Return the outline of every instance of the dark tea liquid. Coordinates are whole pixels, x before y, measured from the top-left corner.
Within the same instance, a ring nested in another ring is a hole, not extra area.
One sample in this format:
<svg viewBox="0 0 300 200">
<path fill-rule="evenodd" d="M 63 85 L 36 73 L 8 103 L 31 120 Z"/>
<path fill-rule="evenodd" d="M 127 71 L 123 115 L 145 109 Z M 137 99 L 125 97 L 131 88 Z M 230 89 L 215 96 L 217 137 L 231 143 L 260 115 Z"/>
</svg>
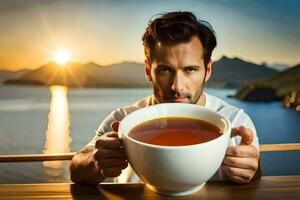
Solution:
<svg viewBox="0 0 300 200">
<path fill-rule="evenodd" d="M 207 142 L 216 138 L 223 134 L 221 129 L 214 125 L 208 122 L 202 120 L 190 118 L 178 117 L 165 117 L 163 118 L 159 118 L 147 121 L 134 127 L 129 133 L 129 136 L 134 139 L 142 142 L 152 144 L 166 146 L 180 146 L 197 144 Z"/>
</svg>

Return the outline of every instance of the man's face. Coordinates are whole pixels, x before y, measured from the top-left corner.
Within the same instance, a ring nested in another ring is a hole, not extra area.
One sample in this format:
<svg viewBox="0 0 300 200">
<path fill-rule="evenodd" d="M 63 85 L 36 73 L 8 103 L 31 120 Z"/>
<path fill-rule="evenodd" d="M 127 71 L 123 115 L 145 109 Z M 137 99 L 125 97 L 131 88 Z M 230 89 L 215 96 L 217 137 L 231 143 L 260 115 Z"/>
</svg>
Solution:
<svg viewBox="0 0 300 200">
<path fill-rule="evenodd" d="M 203 47 L 198 37 L 194 36 L 188 43 L 181 43 L 174 45 L 168 45 L 157 43 L 155 46 L 153 58 L 151 64 L 149 61 L 145 60 L 146 68 L 146 73 L 147 77 L 152 83 L 154 94 L 158 103 L 175 102 L 197 104 L 202 94 L 204 82 L 209 79 L 211 71 L 211 63 L 210 61 L 207 67 L 206 77 L 205 74 L 205 69 L 203 55 Z"/>
</svg>

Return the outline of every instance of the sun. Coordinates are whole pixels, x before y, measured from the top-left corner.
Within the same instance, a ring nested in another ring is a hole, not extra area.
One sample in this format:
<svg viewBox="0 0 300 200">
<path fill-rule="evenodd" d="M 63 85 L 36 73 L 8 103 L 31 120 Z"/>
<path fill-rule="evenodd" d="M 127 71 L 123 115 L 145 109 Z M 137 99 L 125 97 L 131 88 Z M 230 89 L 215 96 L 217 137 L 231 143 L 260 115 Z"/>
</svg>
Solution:
<svg viewBox="0 0 300 200">
<path fill-rule="evenodd" d="M 55 51 L 53 55 L 53 58 L 56 63 L 63 66 L 65 64 L 68 62 L 69 62 L 70 58 L 70 54 L 69 53 L 66 49 L 60 48 L 56 50 Z"/>
</svg>

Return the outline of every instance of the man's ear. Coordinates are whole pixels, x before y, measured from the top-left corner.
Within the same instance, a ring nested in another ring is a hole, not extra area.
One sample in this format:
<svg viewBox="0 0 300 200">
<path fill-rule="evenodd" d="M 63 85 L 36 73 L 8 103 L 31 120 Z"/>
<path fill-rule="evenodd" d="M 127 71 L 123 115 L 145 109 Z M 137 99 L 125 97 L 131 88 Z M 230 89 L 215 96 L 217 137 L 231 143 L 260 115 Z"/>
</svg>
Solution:
<svg viewBox="0 0 300 200">
<path fill-rule="evenodd" d="M 210 79 L 212 71 L 212 60 L 210 59 L 207 65 L 206 74 L 205 78 L 205 82 L 206 82 Z"/>
<path fill-rule="evenodd" d="M 145 75 L 147 80 L 151 82 L 152 82 L 151 73 L 151 64 L 149 60 L 147 59 L 145 59 L 144 63 L 145 61 Z"/>
</svg>

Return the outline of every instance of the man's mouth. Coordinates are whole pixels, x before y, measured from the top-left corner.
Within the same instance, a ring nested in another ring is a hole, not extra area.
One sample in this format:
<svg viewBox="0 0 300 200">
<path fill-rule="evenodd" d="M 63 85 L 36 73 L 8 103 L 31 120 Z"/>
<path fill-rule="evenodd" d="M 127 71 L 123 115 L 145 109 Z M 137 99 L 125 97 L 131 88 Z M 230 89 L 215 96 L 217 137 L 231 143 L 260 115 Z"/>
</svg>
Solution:
<svg viewBox="0 0 300 200">
<path fill-rule="evenodd" d="M 167 100 L 170 102 L 185 103 L 189 102 L 187 97 L 174 97 L 170 99 Z"/>
</svg>

